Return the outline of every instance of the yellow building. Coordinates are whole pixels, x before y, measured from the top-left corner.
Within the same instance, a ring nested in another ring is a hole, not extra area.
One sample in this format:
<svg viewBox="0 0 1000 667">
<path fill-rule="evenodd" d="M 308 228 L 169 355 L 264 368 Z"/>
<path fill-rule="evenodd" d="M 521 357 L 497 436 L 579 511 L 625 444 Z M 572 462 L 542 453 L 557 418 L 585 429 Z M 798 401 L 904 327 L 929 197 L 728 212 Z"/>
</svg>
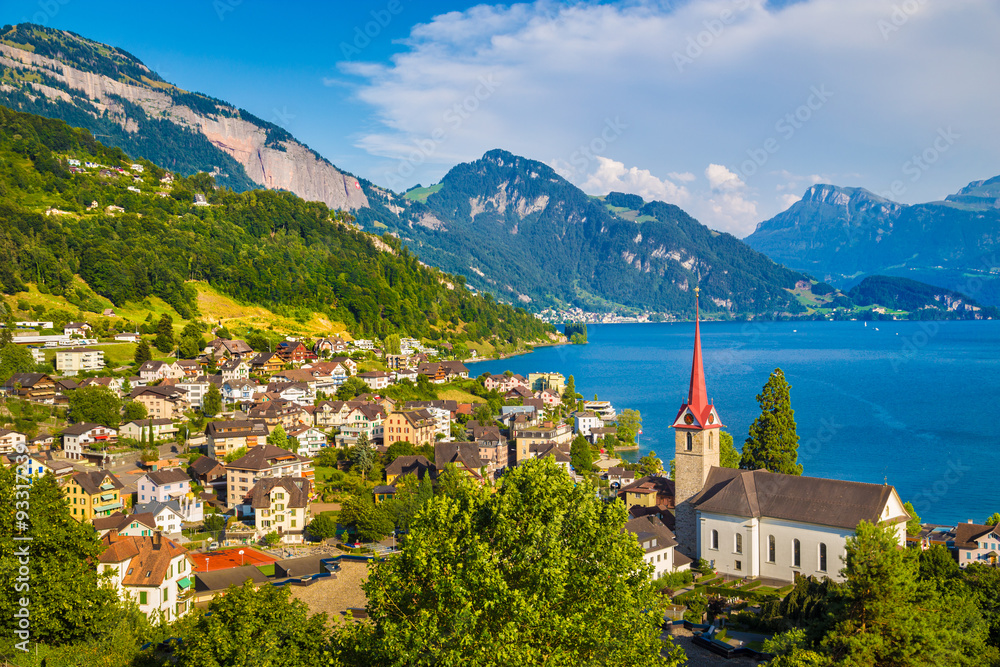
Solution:
<svg viewBox="0 0 1000 667">
<path fill-rule="evenodd" d="M 105 471 L 93 471 L 91 472 L 79 472 L 73 475 L 64 489 L 71 516 L 81 522 L 90 522 L 96 517 L 106 517 L 115 512 L 123 509 L 124 503 L 121 492 L 124 486 L 120 480 L 112 473 Z"/>
</svg>

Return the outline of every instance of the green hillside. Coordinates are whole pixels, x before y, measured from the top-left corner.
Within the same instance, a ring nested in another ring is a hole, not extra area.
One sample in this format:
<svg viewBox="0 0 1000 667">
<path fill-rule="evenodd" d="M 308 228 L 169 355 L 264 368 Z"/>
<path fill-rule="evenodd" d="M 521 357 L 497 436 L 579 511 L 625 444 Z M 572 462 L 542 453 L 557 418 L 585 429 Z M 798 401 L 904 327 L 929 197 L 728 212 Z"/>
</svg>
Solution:
<svg viewBox="0 0 1000 667">
<path fill-rule="evenodd" d="M 198 292 L 190 281 L 202 281 L 236 301 L 264 306 L 285 314 L 318 312 L 343 323 L 357 336 L 384 336 L 397 332 L 415 336 L 495 339 L 509 343 L 542 339 L 552 329 L 521 310 L 467 292 L 463 279 L 428 268 L 390 235 L 380 240 L 355 229 L 349 214 L 333 212 L 321 203 L 304 201 L 290 193 L 273 191 L 236 192 L 217 188 L 206 173 L 161 184 L 165 171 L 144 160 L 142 173 L 131 169 L 132 159 L 119 149 L 103 146 L 87 132 L 53 120 L 0 108 L 0 252 L 6 260 L 0 264 L 0 288 L 9 295 L 23 290 L 30 281 L 42 292 L 80 297 L 82 308 L 90 309 L 73 282 L 78 274 L 94 292 L 118 306 L 154 295 L 187 319 L 198 312 Z M 105 170 L 71 168 L 70 159 L 100 163 Z M 193 206 L 195 195 L 203 195 L 209 205 Z"/>
</svg>

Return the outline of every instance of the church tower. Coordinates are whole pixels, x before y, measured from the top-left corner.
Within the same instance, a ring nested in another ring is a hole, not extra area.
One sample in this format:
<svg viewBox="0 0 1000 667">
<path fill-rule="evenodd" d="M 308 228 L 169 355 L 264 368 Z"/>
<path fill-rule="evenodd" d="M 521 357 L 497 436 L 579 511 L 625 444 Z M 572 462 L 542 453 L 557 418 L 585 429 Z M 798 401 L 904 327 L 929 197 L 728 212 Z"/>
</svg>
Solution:
<svg viewBox="0 0 1000 667">
<path fill-rule="evenodd" d="M 697 554 L 697 519 L 690 500 L 701 491 L 713 466 L 720 467 L 719 433 L 722 426 L 714 407 L 708 400 L 702 357 L 698 302 L 699 289 L 695 287 L 696 303 L 696 324 L 692 368 L 687 402 L 682 405 L 672 426 L 675 430 L 675 532 L 681 551 L 693 559 Z"/>
</svg>

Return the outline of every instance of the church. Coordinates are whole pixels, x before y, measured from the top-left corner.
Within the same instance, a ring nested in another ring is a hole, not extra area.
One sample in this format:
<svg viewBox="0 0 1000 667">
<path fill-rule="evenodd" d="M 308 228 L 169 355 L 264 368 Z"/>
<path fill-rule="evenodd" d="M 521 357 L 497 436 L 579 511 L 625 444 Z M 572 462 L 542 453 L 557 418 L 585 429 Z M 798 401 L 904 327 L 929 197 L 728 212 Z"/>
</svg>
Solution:
<svg viewBox="0 0 1000 667">
<path fill-rule="evenodd" d="M 740 470 L 720 467 L 719 432 L 723 425 L 715 407 L 708 401 L 701 346 L 700 326 L 697 313 L 692 368 L 687 402 L 682 405 L 672 425 L 675 430 L 675 535 L 681 551 L 690 557 L 707 559 L 719 573 L 740 577 L 760 577 L 793 582 L 795 575 L 825 577 L 840 582 L 846 543 L 860 521 L 894 525 L 900 547 L 905 546 L 905 526 L 909 517 L 893 486 L 780 474 L 762 470 Z"/>
</svg>

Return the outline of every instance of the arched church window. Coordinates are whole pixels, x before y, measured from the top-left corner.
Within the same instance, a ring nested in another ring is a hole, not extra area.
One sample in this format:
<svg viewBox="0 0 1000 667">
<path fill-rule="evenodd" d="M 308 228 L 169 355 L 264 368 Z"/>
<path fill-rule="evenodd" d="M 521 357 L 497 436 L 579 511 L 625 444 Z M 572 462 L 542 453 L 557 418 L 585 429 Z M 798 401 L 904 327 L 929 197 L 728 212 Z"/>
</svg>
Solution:
<svg viewBox="0 0 1000 667">
<path fill-rule="evenodd" d="M 793 567 L 801 567 L 801 545 L 799 539 L 793 539 Z"/>
<path fill-rule="evenodd" d="M 690 433 L 686 433 L 686 451 L 692 451 L 693 447 L 693 435 Z"/>
</svg>

